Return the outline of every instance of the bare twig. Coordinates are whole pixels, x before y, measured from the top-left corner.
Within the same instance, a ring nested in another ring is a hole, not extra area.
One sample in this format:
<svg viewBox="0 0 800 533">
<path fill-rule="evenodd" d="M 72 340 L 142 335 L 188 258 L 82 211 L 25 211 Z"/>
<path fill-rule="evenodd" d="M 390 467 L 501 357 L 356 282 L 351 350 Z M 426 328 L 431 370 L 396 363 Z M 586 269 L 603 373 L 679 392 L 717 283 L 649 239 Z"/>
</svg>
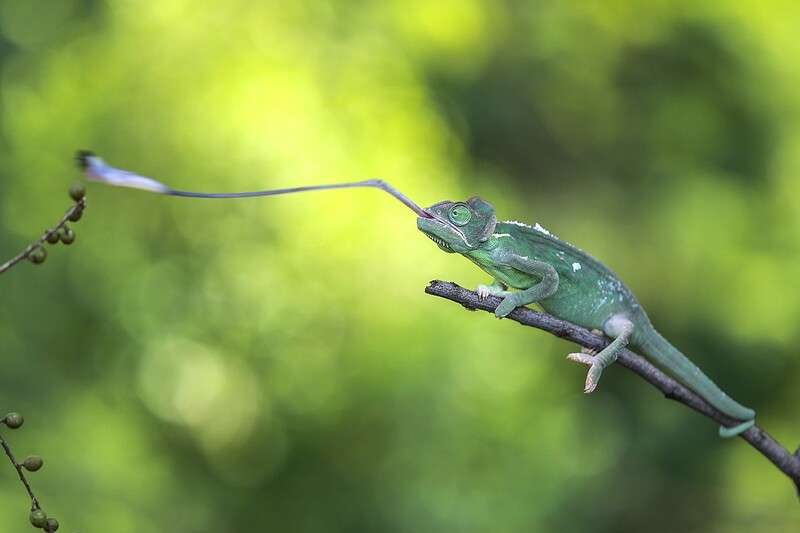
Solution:
<svg viewBox="0 0 800 533">
<path fill-rule="evenodd" d="M 26 468 L 32 470 L 38 470 L 41 466 L 41 459 L 37 457 L 38 461 L 38 466 L 30 466 L 29 461 L 33 457 L 29 457 L 22 463 L 17 461 L 10 447 L 4 438 L 0 434 L 0 445 L 16 470 L 19 478 L 29 495 L 31 502 L 31 512 L 42 512 L 40 503 L 36 497 L 32 488 L 24 472 Z M 16 413 L 10 413 L 0 419 L 0 424 L 5 424 L 11 429 L 15 429 L 22 425 L 23 421 L 22 417 Z M 53 533 L 58 525 L 49 521 L 40 527 L 48 533 Z"/>
<path fill-rule="evenodd" d="M 41 263 L 46 259 L 47 253 L 43 245 L 46 241 L 52 244 L 60 241 L 66 244 L 71 244 L 74 240 L 74 233 L 68 225 L 70 221 L 75 222 L 79 220 L 86 207 L 85 190 L 82 184 L 76 183 L 69 187 L 69 194 L 74 202 L 56 224 L 46 230 L 41 237 L 30 244 L 15 256 L 0 266 L 0 276 L 24 259 L 29 259 L 35 263 Z M 43 511 L 24 472 L 25 469 L 32 471 L 38 470 L 42 464 L 41 458 L 37 456 L 29 456 L 22 464 L 17 461 L 10 447 L 0 434 L 0 445 L 16 470 L 19 478 L 29 495 L 31 502 L 30 523 L 49 533 L 53 533 L 58 527 L 58 522 L 52 517 L 48 517 Z M 0 423 L 4 424 L 13 429 L 20 427 L 24 421 L 18 413 L 10 413 L 4 417 L 0 419 Z"/>
<path fill-rule="evenodd" d="M 12 451 L 2 435 L 0 435 L 0 444 L 11 462 L 17 471 L 19 477 L 31 499 L 31 509 L 39 509 L 40 505 L 36 497 L 31 486 L 27 480 L 24 474 L 22 465 L 17 461 Z"/>
<path fill-rule="evenodd" d="M 65 227 L 70 220 L 76 220 L 86 208 L 86 198 L 82 197 L 69 207 L 61 219 L 54 225 L 45 231 L 43 235 L 38 239 L 30 244 L 18 254 L 0 266 L 0 276 L 19 262 L 27 258 L 35 250 L 41 247 L 48 238 L 52 236 L 57 235 L 60 230 Z"/>
<path fill-rule="evenodd" d="M 640 356 L 626 349 L 619 354 L 617 363 L 634 372 L 663 393 L 667 398 L 680 402 L 719 423 L 728 426 L 734 425 L 737 421 L 721 413 L 692 391 L 662 372 Z M 581 346 L 598 351 L 605 347 L 609 341 L 592 333 L 586 329 L 544 313 L 522 307 L 514 310 L 507 318 L 527 326 L 538 328 Z M 756 425 L 738 435 L 762 454 L 782 472 L 790 478 L 800 493 L 800 450 L 794 455 L 782 446 L 764 430 Z M 425 289 L 426 293 L 444 298 L 461 304 L 468 309 L 493 312 L 502 299 L 497 297 L 479 298 L 477 294 L 450 282 L 435 280 Z"/>
</svg>

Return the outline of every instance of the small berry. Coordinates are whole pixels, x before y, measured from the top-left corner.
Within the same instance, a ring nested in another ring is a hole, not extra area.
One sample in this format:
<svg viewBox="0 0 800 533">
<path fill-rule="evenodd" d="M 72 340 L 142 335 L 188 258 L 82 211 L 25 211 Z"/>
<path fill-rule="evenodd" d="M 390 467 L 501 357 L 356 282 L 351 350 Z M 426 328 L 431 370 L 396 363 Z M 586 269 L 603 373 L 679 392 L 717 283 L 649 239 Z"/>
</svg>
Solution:
<svg viewBox="0 0 800 533">
<path fill-rule="evenodd" d="M 60 241 L 59 240 L 59 233 L 60 232 L 57 231 L 50 233 L 46 236 L 46 241 L 51 244 L 55 244 Z"/>
<path fill-rule="evenodd" d="M 15 412 L 11 412 L 6 415 L 3 420 L 8 427 L 12 429 L 16 429 L 22 426 L 24 422 L 24 418 L 20 414 Z"/>
<path fill-rule="evenodd" d="M 80 201 L 84 197 L 86 192 L 83 184 L 79 182 L 73 182 L 69 187 L 68 192 L 70 197 L 76 202 Z"/>
<path fill-rule="evenodd" d="M 29 519 L 33 526 L 39 528 L 44 528 L 48 520 L 45 512 L 40 509 L 36 509 L 30 512 Z"/>
<path fill-rule="evenodd" d="M 73 243 L 75 239 L 75 234 L 72 229 L 65 225 L 61 229 L 59 233 L 59 238 L 64 244 L 69 245 Z"/>
<path fill-rule="evenodd" d="M 27 257 L 32 263 L 37 264 L 41 264 L 46 260 L 47 256 L 47 252 L 45 248 L 40 246 L 35 248 L 29 253 Z"/>
<path fill-rule="evenodd" d="M 41 457 L 34 455 L 25 458 L 22 464 L 23 467 L 29 471 L 34 472 L 39 470 L 43 465 L 43 460 Z"/>
<path fill-rule="evenodd" d="M 46 521 L 46 526 L 49 531 L 53 531 L 53 532 L 57 531 L 59 527 L 59 523 L 58 522 L 55 518 L 49 517 Z"/>
<path fill-rule="evenodd" d="M 82 211 L 78 209 L 73 212 L 67 219 L 73 222 L 76 222 L 80 220 L 82 216 Z"/>
</svg>

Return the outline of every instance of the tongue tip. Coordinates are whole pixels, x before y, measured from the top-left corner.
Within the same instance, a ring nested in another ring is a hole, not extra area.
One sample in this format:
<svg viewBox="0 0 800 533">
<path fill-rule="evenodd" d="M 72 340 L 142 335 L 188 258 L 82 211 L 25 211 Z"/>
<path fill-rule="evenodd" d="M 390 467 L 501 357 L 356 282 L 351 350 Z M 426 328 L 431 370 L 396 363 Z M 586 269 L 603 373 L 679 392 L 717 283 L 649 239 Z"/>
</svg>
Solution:
<svg viewBox="0 0 800 533">
<path fill-rule="evenodd" d="M 75 155 L 75 159 L 78 165 L 81 170 L 85 170 L 88 168 L 89 164 L 88 158 L 96 156 L 93 152 L 86 150 L 78 150 Z"/>
</svg>

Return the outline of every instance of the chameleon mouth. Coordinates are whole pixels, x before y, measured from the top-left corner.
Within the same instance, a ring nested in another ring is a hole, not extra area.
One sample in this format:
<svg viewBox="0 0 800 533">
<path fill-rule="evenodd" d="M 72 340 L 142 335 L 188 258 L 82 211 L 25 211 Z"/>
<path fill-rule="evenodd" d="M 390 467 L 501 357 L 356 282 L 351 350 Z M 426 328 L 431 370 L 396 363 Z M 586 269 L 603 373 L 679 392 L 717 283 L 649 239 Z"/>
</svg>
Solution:
<svg viewBox="0 0 800 533">
<path fill-rule="evenodd" d="M 425 234 L 426 236 L 442 248 L 448 251 L 452 251 L 450 245 L 443 240 L 436 237 L 430 234 L 426 233 Z"/>
<path fill-rule="evenodd" d="M 433 217 L 429 219 L 418 218 L 418 228 L 427 236 L 436 243 L 444 250 L 450 252 L 455 252 L 452 246 L 447 242 L 435 235 L 434 228 L 437 232 L 443 230 L 454 233 L 462 241 L 467 249 L 471 249 L 475 247 L 470 245 L 462 230 L 448 221 L 433 213 L 427 212 Z"/>
</svg>

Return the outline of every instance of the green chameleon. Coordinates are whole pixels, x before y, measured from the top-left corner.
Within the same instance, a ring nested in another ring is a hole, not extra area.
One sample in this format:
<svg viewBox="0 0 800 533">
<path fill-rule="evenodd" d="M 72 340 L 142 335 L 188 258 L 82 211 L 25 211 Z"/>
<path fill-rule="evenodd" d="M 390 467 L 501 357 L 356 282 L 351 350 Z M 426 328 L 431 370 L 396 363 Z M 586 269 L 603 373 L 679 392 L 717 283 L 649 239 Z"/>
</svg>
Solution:
<svg viewBox="0 0 800 533">
<path fill-rule="evenodd" d="M 603 370 L 615 361 L 620 351 L 629 343 L 638 351 L 673 374 L 679 380 L 724 414 L 743 422 L 731 428 L 720 427 L 720 436 L 732 437 L 754 425 L 754 412 L 731 399 L 690 361 L 655 330 L 635 297 L 612 271 L 591 256 L 552 235 L 538 225 L 534 227 L 516 222 L 498 222 L 492 205 L 476 196 L 464 202 L 443 201 L 423 209 L 384 181 L 375 180 L 237 193 L 209 193 L 174 190 L 153 179 L 108 165 L 99 157 L 88 151 L 80 151 L 76 157 L 87 178 L 113 185 L 136 188 L 167 195 L 197 198 L 236 198 L 275 195 L 325 189 L 372 187 L 388 192 L 416 213 L 418 228 L 445 252 L 463 254 L 494 278 L 492 285 L 480 285 L 475 289 L 481 299 L 491 295 L 504 297 L 494 314 L 502 319 L 516 308 L 535 303 L 553 316 L 590 329 L 600 330 L 614 341 L 596 355 L 584 353 L 569 353 L 569 359 L 589 366 L 585 388 L 587 394 L 595 389 Z"/>
<path fill-rule="evenodd" d="M 504 297 L 494 312 L 498 318 L 503 318 L 517 307 L 534 303 L 553 316 L 587 328 L 600 330 L 614 341 L 596 355 L 571 352 L 569 359 L 589 366 L 584 392 L 589 393 L 596 388 L 603 370 L 615 361 L 620 351 L 629 343 L 634 349 L 668 370 L 683 383 L 720 411 L 733 418 L 746 421 L 731 428 L 720 427 L 720 435 L 724 437 L 734 436 L 754 425 L 754 411 L 741 405 L 729 397 L 695 365 L 656 331 L 633 294 L 609 268 L 584 252 L 559 239 L 537 224 L 533 227 L 517 222 L 498 222 L 492 205 L 477 196 L 463 202 L 442 201 L 426 209 L 432 218 L 419 216 L 417 227 L 447 253 L 460 253 L 493 277 L 492 285 L 478 285 L 476 292 L 481 299 L 490 295 Z"/>
</svg>

